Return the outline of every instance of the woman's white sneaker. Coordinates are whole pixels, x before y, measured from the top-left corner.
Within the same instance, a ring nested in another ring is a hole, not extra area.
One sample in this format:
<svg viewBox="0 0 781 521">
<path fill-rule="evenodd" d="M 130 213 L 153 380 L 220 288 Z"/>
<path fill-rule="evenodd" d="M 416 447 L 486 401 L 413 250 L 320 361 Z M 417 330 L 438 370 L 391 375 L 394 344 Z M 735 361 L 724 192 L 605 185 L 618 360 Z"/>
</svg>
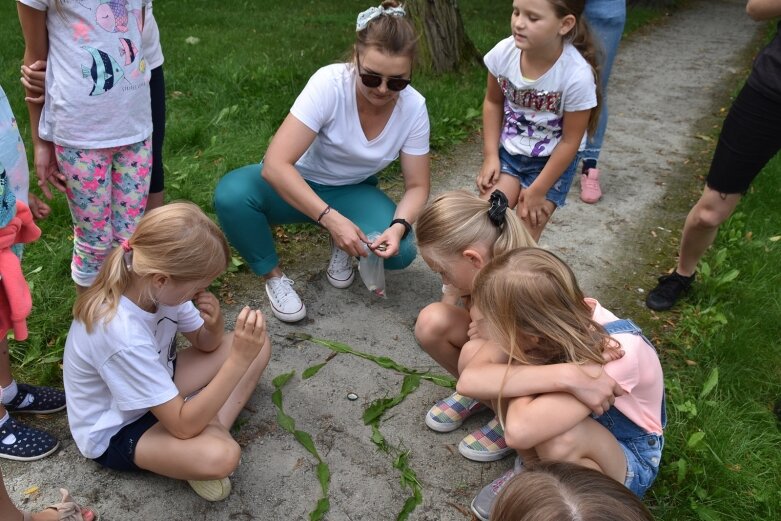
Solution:
<svg viewBox="0 0 781 521">
<path fill-rule="evenodd" d="M 294 282 L 284 275 L 283 276 L 270 278 L 266 280 L 265 288 L 270 302 L 273 314 L 280 320 L 284 322 L 296 322 L 301 320 L 306 317 L 306 309 L 302 301 L 297 293 L 293 288 Z"/>
<path fill-rule="evenodd" d="M 340 249 L 332 242 L 331 245 L 331 256 L 326 273 L 329 283 L 333 286 L 339 289 L 343 289 L 349 287 L 355 278 L 352 259 L 347 253 Z"/>
</svg>

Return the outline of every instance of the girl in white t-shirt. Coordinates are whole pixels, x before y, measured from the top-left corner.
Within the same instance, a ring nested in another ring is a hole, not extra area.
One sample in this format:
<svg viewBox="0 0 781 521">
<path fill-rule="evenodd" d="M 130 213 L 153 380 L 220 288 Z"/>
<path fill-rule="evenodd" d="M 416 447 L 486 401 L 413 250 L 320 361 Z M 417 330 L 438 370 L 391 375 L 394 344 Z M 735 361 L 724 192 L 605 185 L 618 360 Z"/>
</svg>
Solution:
<svg viewBox="0 0 781 521">
<path fill-rule="evenodd" d="M 245 259 L 252 271 L 266 279 L 266 290 L 274 315 L 284 322 L 297 322 L 306 316 L 305 305 L 280 267 L 271 229 L 272 225 L 295 223 L 316 223 L 329 231 L 332 247 L 327 279 L 335 288 L 347 288 L 354 279 L 352 257 L 367 255 L 367 247 L 383 258 L 386 269 L 403 269 L 414 260 L 416 253 L 411 228 L 428 197 L 430 185 L 429 154 L 429 122 L 424 98 L 410 85 L 417 38 L 413 25 L 397 0 L 386 0 L 378 7 L 372 7 L 358 15 L 352 61 L 325 66 L 313 74 L 270 143 L 263 162 L 234 170 L 221 179 L 214 196 L 215 208 L 221 225 L 232 244 Z M 399 158 L 404 184 L 404 192 L 398 205 L 379 188 L 376 174 Z M 380 235 L 375 241 L 367 240 L 374 231 Z"/>
<path fill-rule="evenodd" d="M 224 334 L 224 321 L 217 298 L 206 290 L 230 262 L 230 249 L 221 231 L 198 207 L 190 203 L 174 203 L 151 211 L 141 220 L 133 236 L 110 254 L 93 285 L 78 297 L 74 307 L 74 319 L 66 341 L 63 365 L 70 431 L 82 455 L 115 470 L 144 470 L 187 481 L 199 495 L 211 502 L 225 498 L 230 491 L 229 475 L 239 466 L 240 448 L 228 431 L 256 387 L 271 354 L 262 313 L 245 307 L 239 314 L 234 333 Z M 182 333 L 192 346 L 177 352 L 176 333 Z"/>
<path fill-rule="evenodd" d="M 491 402 L 504 427 L 506 444 L 517 450 L 522 459 L 517 459 L 514 467 L 482 490 L 472 503 L 472 510 L 482 519 L 487 519 L 493 502 L 505 482 L 523 469 L 523 463 L 538 459 L 567 461 L 595 469 L 616 480 L 641 497 L 652 484 L 658 472 L 664 440 L 663 431 L 665 425 L 663 372 L 656 351 L 637 326 L 629 320 L 620 320 L 596 301 L 584 297 L 570 268 L 554 254 L 538 248 L 520 248 L 496 257 L 481 270 L 474 282 L 470 315 L 482 337 L 468 341 L 461 350 L 457 388 L 460 393 Z M 529 385 L 520 378 L 516 368 L 532 365 L 541 366 L 562 363 L 577 363 L 583 372 L 595 379 L 606 373 L 620 385 L 625 394 L 615 397 L 614 406 L 598 417 L 573 394 L 558 392 L 529 393 L 521 388 Z M 624 356 L 605 362 L 605 353 L 620 350 Z"/>
<path fill-rule="evenodd" d="M 35 102 L 36 91 L 27 88 L 36 174 L 44 195 L 51 198 L 50 185 L 67 194 L 74 227 L 74 241 L 71 275 L 79 290 L 91 286 L 102 263 L 111 250 L 131 235 L 146 206 L 152 161 L 151 144 L 152 125 L 149 88 L 150 73 L 142 42 L 145 7 L 150 0 L 86 0 L 82 1 L 48 0 L 18 0 L 18 13 L 25 40 L 24 64 L 28 66 L 46 59 L 46 90 L 43 106 Z"/>
<path fill-rule="evenodd" d="M 585 148 L 585 130 L 594 131 L 598 122 L 598 69 L 595 46 L 583 15 L 584 0 L 514 0 L 511 21 L 512 36 L 501 41 L 483 58 L 489 72 L 483 110 L 484 161 L 477 179 L 478 189 L 485 199 L 497 187 L 505 193 L 537 241 L 556 208 L 565 204 L 566 197 L 574 178 L 580 151 Z"/>
</svg>

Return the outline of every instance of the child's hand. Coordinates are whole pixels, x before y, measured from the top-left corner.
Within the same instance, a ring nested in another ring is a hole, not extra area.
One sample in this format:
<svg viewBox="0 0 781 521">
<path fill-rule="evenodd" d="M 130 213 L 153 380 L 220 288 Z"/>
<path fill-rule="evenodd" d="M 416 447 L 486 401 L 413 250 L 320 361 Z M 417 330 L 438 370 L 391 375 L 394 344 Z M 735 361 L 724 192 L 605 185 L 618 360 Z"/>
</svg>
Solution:
<svg viewBox="0 0 781 521">
<path fill-rule="evenodd" d="M 481 194 L 487 192 L 498 182 L 500 175 L 500 163 L 498 158 L 486 158 L 483 162 L 481 169 L 477 177 L 476 184 L 478 189 Z"/>
<path fill-rule="evenodd" d="M 222 334 L 224 327 L 224 323 L 218 299 L 211 293 L 205 290 L 200 290 L 194 297 L 194 302 L 200 313 L 201 318 L 204 320 L 204 326 L 208 331 Z"/>
<path fill-rule="evenodd" d="M 481 339 L 485 340 L 489 340 L 489 336 L 485 333 L 485 320 L 483 319 L 470 322 L 468 330 L 468 336 L 470 340 Z"/>
<path fill-rule="evenodd" d="M 66 191 L 65 176 L 59 171 L 54 150 L 54 143 L 39 139 L 39 143 L 34 145 L 34 163 L 39 186 L 47 199 L 52 199 L 52 194 L 49 187 L 49 183 L 59 191 L 64 193 Z"/>
<path fill-rule="evenodd" d="M 258 355 L 266 341 L 266 331 L 264 318 L 260 310 L 252 310 L 246 305 L 240 313 L 236 321 L 232 346 L 232 351 L 245 365 L 249 365 Z"/>
<path fill-rule="evenodd" d="M 522 190 L 519 198 L 520 208 L 520 218 L 523 220 L 528 220 L 532 227 L 536 227 L 540 224 L 546 222 L 550 214 L 549 210 L 546 204 L 546 200 L 545 193 L 538 194 L 533 185 L 528 188 Z"/>
<path fill-rule="evenodd" d="M 32 193 L 29 193 L 28 196 L 29 205 L 28 205 L 33 216 L 34 220 L 43 220 L 47 218 L 51 211 L 51 208 L 44 202 Z"/>
<path fill-rule="evenodd" d="M 45 99 L 45 76 L 47 64 L 47 60 L 39 60 L 28 66 L 22 64 L 21 71 L 22 77 L 19 79 L 26 89 L 37 95 L 34 97 L 29 96 L 25 97 L 25 101 L 30 103 L 43 104 Z"/>
<path fill-rule="evenodd" d="M 626 393 L 616 381 L 605 372 L 603 367 L 593 363 L 580 366 L 573 366 L 577 373 L 576 378 L 572 381 L 571 394 L 584 404 L 597 416 L 604 414 L 615 403 L 615 398 Z"/>
</svg>

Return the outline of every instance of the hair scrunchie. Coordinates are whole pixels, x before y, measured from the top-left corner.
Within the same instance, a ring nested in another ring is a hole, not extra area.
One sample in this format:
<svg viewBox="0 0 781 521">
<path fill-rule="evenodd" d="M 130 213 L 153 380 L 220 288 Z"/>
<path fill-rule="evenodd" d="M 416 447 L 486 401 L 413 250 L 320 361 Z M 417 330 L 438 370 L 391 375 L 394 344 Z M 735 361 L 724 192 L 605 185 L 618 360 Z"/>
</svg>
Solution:
<svg viewBox="0 0 781 521">
<path fill-rule="evenodd" d="M 489 198 L 490 206 L 488 213 L 489 218 L 494 225 L 500 228 L 505 224 L 506 217 L 506 213 L 508 206 L 508 200 L 505 194 L 498 189 L 493 191 Z"/>
<path fill-rule="evenodd" d="M 405 16 L 406 12 L 402 4 L 397 7 L 384 8 L 381 6 L 369 8 L 358 15 L 356 23 L 356 33 L 366 28 L 370 21 L 384 14 L 390 16 L 394 16 L 401 17 Z"/>
</svg>

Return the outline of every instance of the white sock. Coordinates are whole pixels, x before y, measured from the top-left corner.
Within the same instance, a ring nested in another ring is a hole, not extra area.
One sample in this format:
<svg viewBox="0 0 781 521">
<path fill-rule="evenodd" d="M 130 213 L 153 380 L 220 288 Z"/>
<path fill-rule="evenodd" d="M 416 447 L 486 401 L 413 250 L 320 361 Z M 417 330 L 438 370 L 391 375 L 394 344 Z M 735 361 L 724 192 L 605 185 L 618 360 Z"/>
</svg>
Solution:
<svg viewBox="0 0 781 521">
<path fill-rule="evenodd" d="M 9 386 L 2 388 L 2 404 L 9 404 L 15 398 L 18 393 L 18 388 L 16 380 L 14 378 Z"/>
<path fill-rule="evenodd" d="M 1 429 L 10 417 L 9 413 L 6 411 L 5 415 L 1 418 L 0 419 L 0 427 Z"/>
</svg>

